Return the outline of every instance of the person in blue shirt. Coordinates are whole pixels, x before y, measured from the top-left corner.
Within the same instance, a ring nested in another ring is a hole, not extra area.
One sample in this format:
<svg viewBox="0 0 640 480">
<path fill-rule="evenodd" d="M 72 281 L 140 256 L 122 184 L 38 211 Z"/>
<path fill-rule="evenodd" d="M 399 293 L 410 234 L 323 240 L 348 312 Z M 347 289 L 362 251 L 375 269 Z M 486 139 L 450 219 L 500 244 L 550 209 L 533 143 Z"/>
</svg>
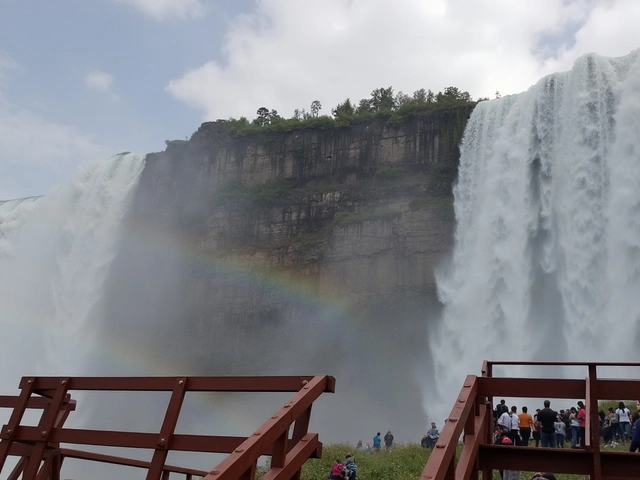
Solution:
<svg viewBox="0 0 640 480">
<path fill-rule="evenodd" d="M 380 450 L 382 440 L 380 436 L 380 432 L 377 432 L 376 436 L 373 439 L 373 452 L 376 453 Z"/>
<path fill-rule="evenodd" d="M 343 464 L 346 468 L 348 471 L 348 480 L 356 480 L 357 476 L 357 472 L 358 468 L 356 464 L 355 465 L 355 460 L 352 454 L 348 453 L 349 454 L 346 454 L 345 460 Z"/>
</svg>

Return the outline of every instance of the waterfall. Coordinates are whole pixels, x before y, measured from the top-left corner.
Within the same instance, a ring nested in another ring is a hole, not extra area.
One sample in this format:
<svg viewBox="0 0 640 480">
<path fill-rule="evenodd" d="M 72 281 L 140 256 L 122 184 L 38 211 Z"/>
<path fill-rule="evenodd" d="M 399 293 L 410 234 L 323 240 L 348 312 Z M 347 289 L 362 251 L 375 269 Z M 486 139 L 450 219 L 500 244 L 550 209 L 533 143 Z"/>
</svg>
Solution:
<svg viewBox="0 0 640 480">
<path fill-rule="evenodd" d="M 436 395 L 448 409 L 466 374 L 478 373 L 483 359 L 596 361 L 634 360 L 640 308 L 637 298 L 640 287 L 640 49 L 622 58 L 607 58 L 592 54 L 578 58 L 571 71 L 549 75 L 522 94 L 479 103 L 472 113 L 462 140 L 458 182 L 454 189 L 457 226 L 453 258 L 450 268 L 438 277 L 438 290 L 445 312 L 436 330 L 431 332 L 429 342 L 435 365 Z M 429 405 L 436 399 L 431 391 Z"/>
<path fill-rule="evenodd" d="M 82 167 L 68 184 L 55 189 L 43 197 L 0 202 L 0 326 L 3 342 L 0 352 L 0 364 L 4 365 L 0 389 L 4 393 L 16 393 L 20 375 L 82 375 L 86 359 L 91 354 L 98 328 L 94 308 L 99 301 L 110 264 L 116 253 L 120 227 L 144 164 L 144 155 L 119 154 L 106 161 Z"/>
</svg>

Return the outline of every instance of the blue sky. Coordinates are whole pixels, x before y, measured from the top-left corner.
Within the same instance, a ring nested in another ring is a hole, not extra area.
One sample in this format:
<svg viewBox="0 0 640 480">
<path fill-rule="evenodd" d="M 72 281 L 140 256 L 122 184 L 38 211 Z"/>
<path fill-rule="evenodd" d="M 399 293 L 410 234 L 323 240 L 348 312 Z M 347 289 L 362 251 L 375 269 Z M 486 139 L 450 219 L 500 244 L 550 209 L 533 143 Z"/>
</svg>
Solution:
<svg viewBox="0 0 640 480">
<path fill-rule="evenodd" d="M 104 158 L 121 151 L 150 152 L 164 149 L 164 140 L 188 137 L 203 120 L 253 115 L 259 106 L 274 108 L 287 115 L 319 98 L 327 110 L 346 97 L 361 99 L 375 87 L 391 85 L 408 93 L 422 87 L 438 90 L 453 84 L 471 92 L 474 97 L 523 91 L 545 74 L 569 68 L 578 56 L 591 50 L 609 56 L 623 55 L 640 46 L 640 39 L 635 27 L 640 20 L 640 2 L 581 0 L 540 0 L 532 3 L 500 0 L 142 0 L 3 0 L 0 6 L 0 199 L 40 194 L 67 180 L 79 164 Z"/>
</svg>

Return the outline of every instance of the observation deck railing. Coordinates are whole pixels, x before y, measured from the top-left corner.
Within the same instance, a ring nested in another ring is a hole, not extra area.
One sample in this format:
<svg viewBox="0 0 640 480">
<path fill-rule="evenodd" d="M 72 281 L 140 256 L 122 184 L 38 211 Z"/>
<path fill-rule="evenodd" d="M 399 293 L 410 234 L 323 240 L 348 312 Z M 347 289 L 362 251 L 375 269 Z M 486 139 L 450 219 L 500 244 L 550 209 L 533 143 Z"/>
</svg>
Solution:
<svg viewBox="0 0 640 480">
<path fill-rule="evenodd" d="M 621 399 L 640 399 L 640 379 L 615 379 L 598 377 L 598 367 L 640 367 L 640 363 L 549 362 L 484 361 L 482 368 L 482 376 L 468 375 L 440 436 L 422 473 L 421 480 L 466 480 L 482 478 L 493 479 L 493 470 L 540 471 L 589 475 L 592 480 L 611 480 L 640 478 L 640 454 L 615 451 L 601 451 L 599 426 L 598 405 L 599 400 Z M 535 448 L 524 446 L 505 446 L 493 444 L 493 400 L 494 396 L 524 398 L 585 400 L 588 418 L 586 423 L 585 449 Z M 587 367 L 587 376 L 581 379 L 493 377 L 493 366 L 508 366 Z M 463 435 L 461 455 L 456 459 L 456 451 Z"/>
<path fill-rule="evenodd" d="M 312 404 L 323 392 L 335 392 L 335 379 L 329 375 L 316 376 L 256 377 L 23 377 L 20 384 L 21 393 L 17 396 L 0 396 L 0 408 L 11 408 L 12 412 L 8 422 L 0 432 L 0 474 L 9 456 L 18 456 L 18 462 L 8 476 L 8 480 L 17 480 L 21 475 L 24 480 L 59 480 L 61 468 L 65 457 L 146 469 L 146 480 L 167 480 L 172 473 L 183 475 L 189 480 L 196 476 L 211 480 L 254 480 L 258 460 L 263 454 L 271 457 L 270 468 L 262 478 L 266 480 L 299 480 L 301 467 L 308 458 L 320 458 L 323 449 L 317 434 L 308 432 Z M 295 396 L 249 437 L 178 434 L 175 430 L 186 392 L 295 392 Z M 76 401 L 71 399 L 70 391 L 172 392 L 159 432 L 149 433 L 65 428 L 64 423 L 68 416 L 76 407 Z M 168 465 L 166 461 L 169 451 L 182 451 L 230 454 L 211 472 Z M 67 448 L 63 444 L 76 444 L 96 446 L 144 449 L 153 451 L 151 462 Z M 43 411 L 37 426 L 22 425 L 26 409 L 39 409 Z"/>
</svg>

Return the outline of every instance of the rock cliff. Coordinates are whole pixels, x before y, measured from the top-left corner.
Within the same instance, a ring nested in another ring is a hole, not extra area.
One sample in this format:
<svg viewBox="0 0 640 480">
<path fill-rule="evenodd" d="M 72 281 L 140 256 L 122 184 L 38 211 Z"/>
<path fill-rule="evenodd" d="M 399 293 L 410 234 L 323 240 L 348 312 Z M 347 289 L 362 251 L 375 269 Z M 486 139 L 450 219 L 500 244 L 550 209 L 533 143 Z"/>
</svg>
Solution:
<svg viewBox="0 0 640 480">
<path fill-rule="evenodd" d="M 184 358 L 179 363 L 203 373 L 331 373 L 338 377 L 338 397 L 356 403 L 366 402 L 366 416 L 356 420 L 334 404 L 331 417 L 359 433 L 363 423 L 379 417 L 399 432 L 419 439 L 427 425 L 421 402 L 420 363 L 428 361 L 427 326 L 439 311 L 434 274 L 451 251 L 454 222 L 451 188 L 457 171 L 458 147 L 471 107 L 463 107 L 411 116 L 398 125 L 374 122 L 342 128 L 313 129 L 245 136 L 232 135 L 226 121 L 204 123 L 189 141 L 170 142 L 165 152 L 149 154 L 119 258 L 115 262 L 107 303 L 113 318 L 143 317 L 149 330 L 122 324 L 137 342 Z M 403 394 L 393 397 L 390 413 L 388 392 L 400 389 Z"/>
</svg>

